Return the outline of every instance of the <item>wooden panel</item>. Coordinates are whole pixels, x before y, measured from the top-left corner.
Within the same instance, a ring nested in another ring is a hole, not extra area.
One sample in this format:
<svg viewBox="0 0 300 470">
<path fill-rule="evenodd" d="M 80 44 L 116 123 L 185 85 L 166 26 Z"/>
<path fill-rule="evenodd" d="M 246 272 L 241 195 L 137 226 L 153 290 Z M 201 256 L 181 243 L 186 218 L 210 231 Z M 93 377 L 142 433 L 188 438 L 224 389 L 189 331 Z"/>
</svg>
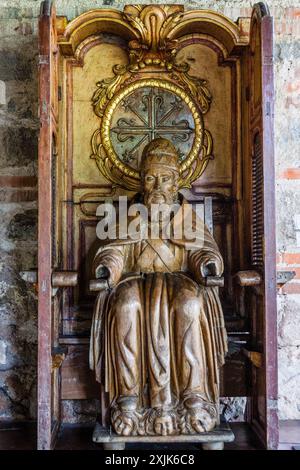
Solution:
<svg viewBox="0 0 300 470">
<path fill-rule="evenodd" d="M 38 281 L 39 285 L 38 296 L 38 328 L 39 332 L 38 343 L 38 449 L 50 449 L 54 442 L 57 429 L 58 415 L 54 416 L 53 411 L 58 411 L 52 400 L 59 400 L 58 391 L 54 394 L 51 401 L 51 392 L 57 383 L 57 379 L 52 380 L 51 374 L 52 360 L 51 354 L 53 326 L 52 321 L 52 292 L 51 283 L 53 242 L 52 244 L 54 218 L 53 214 L 52 189 L 52 158 L 55 152 L 53 147 L 57 131 L 57 52 L 55 22 L 55 10 L 49 1 L 41 3 L 41 15 L 39 21 L 39 89 L 40 97 L 39 104 L 40 126 L 39 151 L 39 214 L 38 237 Z"/>
<path fill-rule="evenodd" d="M 225 365 L 221 368 L 220 385 L 220 396 L 228 397 L 245 396 L 249 396 L 249 387 L 247 386 L 249 381 L 248 374 L 248 362 L 242 353 L 237 353 L 232 357 L 226 359 Z"/>
<path fill-rule="evenodd" d="M 88 358 L 89 344 L 78 344 L 73 346 L 68 345 L 68 353 L 62 365 L 62 399 L 88 399 L 100 397 L 100 385 L 95 381 L 93 372 L 89 369 Z M 241 352 L 237 352 L 226 359 L 226 363 L 221 370 L 220 382 L 221 380 L 220 396 L 228 396 L 232 397 L 239 396 L 249 396 L 249 375 L 248 360 Z M 65 341 L 62 337 L 62 343 Z"/>
<path fill-rule="evenodd" d="M 214 42 L 206 40 L 200 36 L 194 35 L 192 40 L 182 40 L 182 46 L 175 59 L 180 63 L 185 62 L 189 64 L 190 68 L 189 73 L 194 77 L 205 79 L 212 96 L 212 100 L 209 112 L 204 116 L 205 122 L 205 127 L 211 132 L 213 139 L 213 150 L 214 160 L 210 161 L 204 173 L 198 181 L 193 184 L 201 187 L 203 193 L 203 184 L 211 192 L 218 188 L 219 193 L 223 193 L 223 188 L 232 184 L 232 161 L 234 154 L 232 146 L 234 130 L 232 128 L 232 115 L 235 114 L 232 94 L 234 75 L 231 62 L 220 64 L 222 53 Z"/>
<path fill-rule="evenodd" d="M 62 399 L 79 399 L 100 398 L 100 385 L 96 383 L 93 372 L 89 368 L 88 362 L 89 356 L 89 346 L 85 344 L 81 345 L 68 346 L 68 353 L 62 367 Z"/>
<path fill-rule="evenodd" d="M 95 184 L 108 183 L 98 169 L 94 160 L 90 160 L 91 150 L 91 137 L 100 124 L 100 120 L 93 111 L 91 99 L 96 88 L 96 83 L 101 80 L 112 76 L 112 69 L 115 64 L 127 64 L 128 58 L 122 40 L 116 36 L 100 37 L 95 41 L 95 45 L 87 51 L 84 57 L 82 66 L 75 63 L 72 69 L 73 94 L 72 99 L 72 110 L 68 110 L 73 113 L 73 184 L 77 186 L 84 184 L 88 185 Z"/>
<path fill-rule="evenodd" d="M 252 176 L 253 197 L 252 202 L 252 231 L 251 248 L 252 264 L 255 265 L 262 266 L 264 261 L 263 258 L 264 231 L 263 222 L 263 168 L 262 147 L 261 136 L 258 131 L 253 138 Z"/>
<path fill-rule="evenodd" d="M 253 290 L 253 297 L 249 306 L 252 326 L 252 350 L 263 353 L 264 359 L 262 368 L 252 367 L 252 425 L 265 447 L 272 449 L 277 448 L 278 440 L 277 389 L 277 320 L 276 297 L 276 268 L 274 187 L 275 183 L 274 160 L 274 139 L 273 124 L 274 102 L 273 67 L 273 21 L 269 14 L 267 8 L 262 2 L 254 6 L 251 22 L 248 78 L 249 96 L 249 150 L 251 170 L 249 200 L 251 223 L 251 260 L 252 266 L 259 270 L 263 280 L 261 287 Z"/>
</svg>

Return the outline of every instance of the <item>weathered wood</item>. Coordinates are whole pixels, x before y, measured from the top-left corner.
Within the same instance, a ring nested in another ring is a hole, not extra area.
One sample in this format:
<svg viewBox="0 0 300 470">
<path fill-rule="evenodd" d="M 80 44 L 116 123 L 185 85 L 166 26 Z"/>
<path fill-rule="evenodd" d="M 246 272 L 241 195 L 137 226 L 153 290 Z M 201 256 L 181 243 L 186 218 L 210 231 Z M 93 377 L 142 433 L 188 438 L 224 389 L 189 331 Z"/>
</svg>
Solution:
<svg viewBox="0 0 300 470">
<path fill-rule="evenodd" d="M 68 348 L 68 353 L 65 358 L 62 365 L 62 399 L 81 399 L 100 398 L 100 386 L 96 382 L 93 374 L 89 367 L 88 361 L 89 361 L 89 345 L 70 345 Z"/>
<path fill-rule="evenodd" d="M 103 290 L 105 290 L 109 288 L 109 286 L 106 280 L 96 279 L 92 279 L 89 284 L 89 288 L 91 292 L 97 292 Z"/>
<path fill-rule="evenodd" d="M 273 60 L 273 20 L 266 5 L 258 2 L 253 9 L 250 31 L 249 70 L 248 82 L 250 86 L 249 117 L 249 129 L 252 172 L 250 197 L 251 205 L 252 242 L 251 255 L 253 268 L 258 270 L 262 275 L 262 287 L 258 290 L 253 289 L 250 307 L 252 328 L 254 332 L 253 343 L 253 348 L 262 351 L 263 356 L 262 367 L 252 367 L 252 384 L 253 390 L 251 420 L 253 428 L 261 440 L 264 446 L 270 449 L 276 449 L 278 444 L 277 380 L 277 319 L 276 296 L 276 257 L 275 234 L 275 181 L 274 158 L 274 131 L 273 127 L 274 105 Z"/>
<path fill-rule="evenodd" d="M 273 19 L 268 12 L 262 20 L 262 54 L 263 126 L 265 138 L 263 142 L 264 160 L 264 228 L 265 232 L 264 245 L 265 269 L 264 275 L 265 295 L 265 313 L 266 317 L 265 330 L 265 360 L 267 416 L 266 423 L 266 447 L 270 449 L 277 449 L 279 438 L 278 409 L 277 401 L 278 397 L 277 323 L 276 262 L 276 242 L 275 229 L 276 225 L 275 206 L 275 174 L 274 151 L 274 86 L 273 57 Z M 273 406 L 268 406 L 269 401 L 275 404 Z"/>
<path fill-rule="evenodd" d="M 213 286 L 224 287 L 224 277 L 212 276 L 207 276 L 206 279 L 206 286 Z"/>
<path fill-rule="evenodd" d="M 59 347 L 52 348 L 52 372 L 56 369 L 60 368 L 65 358 L 68 351 L 67 347 L 66 346 L 62 347 L 63 346 L 57 346 Z"/>
<path fill-rule="evenodd" d="M 38 339 L 38 449 L 44 450 L 50 449 L 55 439 L 55 435 L 59 427 L 59 423 L 52 429 L 53 420 L 52 413 L 51 381 L 52 361 L 51 353 L 52 341 L 52 288 L 51 283 L 52 261 L 52 212 L 53 206 L 52 197 L 51 172 L 52 168 L 53 138 L 57 131 L 55 122 L 57 117 L 52 105 L 55 95 L 53 79 L 53 74 L 55 67 L 54 62 L 56 58 L 53 54 L 53 50 L 56 49 L 54 24 L 55 10 L 50 1 L 46 1 L 41 4 L 41 15 L 39 19 L 39 109 L 40 121 L 39 154 L 39 177 L 38 181 L 39 201 L 38 246 L 38 327 L 39 334 Z"/>
<path fill-rule="evenodd" d="M 257 271 L 250 270 L 248 271 L 240 271 L 236 273 L 235 278 L 240 286 L 244 287 L 249 286 L 253 286 L 260 285 L 261 281 L 262 281 L 261 276 Z"/>
<path fill-rule="evenodd" d="M 237 352 L 226 358 L 226 362 L 221 370 L 221 385 L 220 396 L 227 397 L 244 396 L 248 396 L 250 392 L 248 381 L 248 373 L 247 360 L 241 352 Z"/>
<path fill-rule="evenodd" d="M 60 337 L 59 339 L 59 343 L 60 345 L 79 344 L 89 344 L 90 340 L 89 337 Z"/>
<path fill-rule="evenodd" d="M 69 271 L 64 271 L 60 272 L 53 272 L 52 277 L 52 287 L 73 287 L 77 285 L 78 283 L 78 274 L 77 272 Z"/>
<path fill-rule="evenodd" d="M 250 351 L 244 348 L 243 351 L 243 352 L 247 358 L 248 357 L 253 364 L 258 368 L 262 367 L 263 363 L 263 357 L 262 353 L 254 351 Z"/>
</svg>

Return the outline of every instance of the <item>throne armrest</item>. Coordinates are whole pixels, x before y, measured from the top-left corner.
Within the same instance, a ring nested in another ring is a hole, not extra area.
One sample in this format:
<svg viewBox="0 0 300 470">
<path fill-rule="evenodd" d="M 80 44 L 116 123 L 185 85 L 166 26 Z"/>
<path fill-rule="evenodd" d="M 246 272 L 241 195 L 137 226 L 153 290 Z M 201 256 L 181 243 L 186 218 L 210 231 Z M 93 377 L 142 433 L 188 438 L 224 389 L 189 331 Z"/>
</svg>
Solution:
<svg viewBox="0 0 300 470">
<path fill-rule="evenodd" d="M 109 287 L 108 283 L 106 279 L 91 279 L 89 283 L 89 290 L 92 292 L 98 292 L 100 291 L 109 289 Z"/>
<path fill-rule="evenodd" d="M 224 287 L 224 277 L 222 276 L 207 276 L 205 279 L 205 285 L 208 287 L 218 286 L 219 287 Z"/>
<path fill-rule="evenodd" d="M 235 274 L 235 278 L 238 284 L 242 287 L 252 286 L 256 286 L 260 285 L 262 280 L 261 275 L 256 271 L 252 270 L 248 270 L 246 271 L 240 271 Z"/>
<path fill-rule="evenodd" d="M 66 287 L 74 287 L 78 285 L 78 273 L 75 271 L 56 271 L 52 273 L 52 286 L 53 288 Z"/>
</svg>

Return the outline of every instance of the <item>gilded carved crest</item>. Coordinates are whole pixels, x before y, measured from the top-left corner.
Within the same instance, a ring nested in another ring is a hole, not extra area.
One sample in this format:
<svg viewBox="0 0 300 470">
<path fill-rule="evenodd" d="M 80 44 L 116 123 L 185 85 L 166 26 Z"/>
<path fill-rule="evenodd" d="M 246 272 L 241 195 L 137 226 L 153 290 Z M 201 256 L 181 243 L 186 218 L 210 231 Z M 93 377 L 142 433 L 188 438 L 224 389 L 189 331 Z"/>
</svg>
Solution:
<svg viewBox="0 0 300 470">
<path fill-rule="evenodd" d="M 100 172 L 115 186 L 119 186 L 134 191 L 139 190 L 140 182 L 139 160 L 145 145 L 151 140 L 159 136 L 171 139 L 177 148 L 180 158 L 180 187 L 191 187 L 192 182 L 201 176 L 212 156 L 212 137 L 204 125 L 203 117 L 209 110 L 212 97 L 205 81 L 189 74 L 189 65 L 185 63 L 177 63 L 176 56 L 179 45 L 177 40 L 169 37 L 181 18 L 184 8 L 178 5 L 162 6 L 138 6 L 125 6 L 123 17 L 135 30 L 139 38 L 128 42 L 128 64 L 113 66 L 113 76 L 98 82 L 92 100 L 94 112 L 100 119 L 99 127 L 92 136 L 92 153 L 91 158 L 95 159 Z"/>
</svg>

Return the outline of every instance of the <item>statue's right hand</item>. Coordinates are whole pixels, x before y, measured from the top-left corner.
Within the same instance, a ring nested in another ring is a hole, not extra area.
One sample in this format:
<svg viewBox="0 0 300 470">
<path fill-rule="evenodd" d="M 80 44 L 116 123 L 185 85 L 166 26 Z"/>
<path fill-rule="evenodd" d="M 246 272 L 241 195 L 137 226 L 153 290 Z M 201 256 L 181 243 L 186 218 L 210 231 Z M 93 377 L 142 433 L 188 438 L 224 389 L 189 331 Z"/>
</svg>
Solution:
<svg viewBox="0 0 300 470">
<path fill-rule="evenodd" d="M 96 278 L 99 279 L 109 279 L 110 275 L 109 269 L 107 267 L 103 265 L 99 265 L 96 269 Z"/>
</svg>

